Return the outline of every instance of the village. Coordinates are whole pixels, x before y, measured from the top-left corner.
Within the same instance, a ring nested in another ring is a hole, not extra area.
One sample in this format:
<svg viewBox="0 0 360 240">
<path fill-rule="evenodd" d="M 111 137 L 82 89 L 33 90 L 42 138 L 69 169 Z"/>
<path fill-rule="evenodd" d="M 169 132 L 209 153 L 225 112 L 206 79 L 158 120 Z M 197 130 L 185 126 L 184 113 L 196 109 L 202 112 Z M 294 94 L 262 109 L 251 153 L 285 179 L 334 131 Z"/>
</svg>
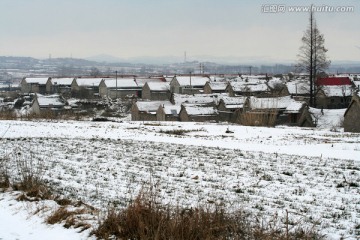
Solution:
<svg viewBox="0 0 360 240">
<path fill-rule="evenodd" d="M 359 93 L 360 79 L 358 74 L 344 74 L 325 76 L 317 78 L 315 96 L 316 108 L 309 108 L 309 81 L 306 75 L 283 74 L 274 76 L 264 75 L 218 75 L 192 74 L 187 75 L 160 76 L 151 76 L 121 75 L 102 77 L 23 77 L 17 89 L 10 91 L 5 86 L 0 94 L 1 111 L 7 111 L 18 108 L 18 117 L 29 114 L 59 117 L 65 113 L 81 114 L 87 109 L 95 109 L 88 117 L 124 117 L 130 114 L 132 121 L 171 121 L 194 122 L 222 122 L 247 126 L 263 126 L 272 127 L 276 125 L 281 125 L 305 127 L 316 127 L 319 113 L 323 114 L 324 110 L 343 109 L 343 116 L 338 116 L 344 130 L 348 132 L 360 132 L 360 126 Z M 96 109 L 102 111 L 101 115 Z"/>
</svg>

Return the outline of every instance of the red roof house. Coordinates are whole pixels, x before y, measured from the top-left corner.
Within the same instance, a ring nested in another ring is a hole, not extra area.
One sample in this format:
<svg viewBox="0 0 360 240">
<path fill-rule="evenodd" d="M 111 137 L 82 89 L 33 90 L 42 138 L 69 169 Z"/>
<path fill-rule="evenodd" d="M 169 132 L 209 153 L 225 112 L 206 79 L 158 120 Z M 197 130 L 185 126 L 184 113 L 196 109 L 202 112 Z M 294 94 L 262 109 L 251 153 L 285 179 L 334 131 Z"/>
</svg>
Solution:
<svg viewBox="0 0 360 240">
<path fill-rule="evenodd" d="M 316 82 L 317 85 L 328 86 L 348 85 L 352 85 L 352 83 L 349 77 L 327 77 L 325 78 L 318 78 Z"/>
</svg>

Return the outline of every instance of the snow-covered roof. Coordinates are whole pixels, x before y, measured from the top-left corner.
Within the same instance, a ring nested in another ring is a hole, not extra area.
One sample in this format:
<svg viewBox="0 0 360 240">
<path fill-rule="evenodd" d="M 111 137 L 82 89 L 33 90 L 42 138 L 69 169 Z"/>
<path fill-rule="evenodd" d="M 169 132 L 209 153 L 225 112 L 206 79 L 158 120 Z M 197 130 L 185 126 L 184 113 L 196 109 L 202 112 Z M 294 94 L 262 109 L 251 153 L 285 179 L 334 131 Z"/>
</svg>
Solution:
<svg viewBox="0 0 360 240">
<path fill-rule="evenodd" d="M 158 110 L 159 106 L 162 106 L 169 105 L 173 106 L 171 102 L 167 101 L 139 101 L 134 104 L 136 104 L 139 111 L 148 112 L 156 112 Z"/>
<path fill-rule="evenodd" d="M 136 82 L 139 87 L 142 87 L 146 84 L 144 83 L 151 82 L 165 82 L 164 78 L 135 78 Z"/>
<path fill-rule="evenodd" d="M 227 80 L 227 78 L 226 77 L 216 76 L 210 76 L 209 78 L 211 82 L 226 82 Z"/>
<path fill-rule="evenodd" d="M 222 94 L 195 94 L 191 95 L 181 94 L 173 94 L 174 103 L 177 104 L 187 103 L 192 104 L 200 104 L 213 103 L 217 104 L 219 99 Z"/>
<path fill-rule="evenodd" d="M 246 99 L 245 97 L 236 97 L 222 96 L 221 99 L 223 101 L 227 108 L 242 108 L 244 103 Z"/>
<path fill-rule="evenodd" d="M 147 84 L 150 90 L 153 91 L 168 91 L 170 87 L 169 88 L 169 83 L 167 82 L 147 82 Z"/>
<path fill-rule="evenodd" d="M 227 82 L 223 81 L 224 82 L 208 82 L 209 87 L 213 90 L 221 91 L 222 89 L 224 92 L 227 86 Z"/>
<path fill-rule="evenodd" d="M 107 88 L 117 88 L 115 87 L 122 88 L 139 88 L 139 87 L 134 79 L 135 78 L 118 78 L 117 80 L 114 78 L 111 78 L 107 79 L 103 79 L 103 81 Z"/>
<path fill-rule="evenodd" d="M 190 81 L 190 76 L 177 76 L 173 78 L 176 79 L 180 85 L 181 86 L 203 86 L 205 85 L 207 81 L 209 81 L 211 80 L 207 77 L 195 76 L 191 76 L 191 84 Z"/>
<path fill-rule="evenodd" d="M 100 82 L 101 82 L 102 78 L 76 78 L 75 80 L 79 87 L 80 86 L 86 86 L 84 87 L 90 86 L 88 87 L 93 86 L 99 86 Z"/>
<path fill-rule="evenodd" d="M 182 106 L 185 108 L 185 109 L 188 115 L 193 115 L 191 116 L 198 115 L 203 115 L 201 116 L 210 115 L 214 115 L 218 114 L 218 110 L 212 107 L 203 106 L 203 105 L 186 104 Z"/>
<path fill-rule="evenodd" d="M 293 95 L 299 95 L 297 94 L 304 95 L 309 94 L 310 90 L 310 86 L 308 81 L 300 80 L 294 80 L 296 81 L 291 81 L 286 83 L 286 85 L 290 94 Z"/>
<path fill-rule="evenodd" d="M 43 95 L 37 94 L 37 100 L 39 104 L 40 107 L 50 106 L 57 107 L 61 107 L 65 105 L 65 104 L 59 95 L 56 94 L 52 95 L 45 96 Z"/>
<path fill-rule="evenodd" d="M 264 83 L 256 84 L 251 84 L 244 82 L 230 82 L 231 88 L 232 86 L 233 91 L 238 92 L 264 92 L 269 90 L 268 86 Z"/>
<path fill-rule="evenodd" d="M 181 109 L 181 105 L 164 105 L 163 107 L 165 114 L 174 114 L 175 111 L 178 115 Z"/>
<path fill-rule="evenodd" d="M 283 81 L 279 79 L 281 78 L 274 78 L 268 81 L 268 86 L 273 89 L 280 85 L 280 86 L 285 84 L 283 82 Z"/>
<path fill-rule="evenodd" d="M 40 77 L 38 78 L 25 78 L 25 80 L 27 83 L 36 84 L 43 84 L 45 85 L 49 78 L 47 77 Z"/>
<path fill-rule="evenodd" d="M 353 91 L 351 86 L 349 85 L 340 85 L 338 86 L 321 86 L 321 88 L 324 92 L 324 94 L 328 97 L 339 97 L 348 96 L 352 96 L 352 91 Z"/>
<path fill-rule="evenodd" d="M 249 102 L 251 110 L 252 109 L 286 109 L 292 101 L 294 101 L 290 96 L 286 96 L 284 97 L 262 98 L 252 97 L 249 98 Z"/>
<path fill-rule="evenodd" d="M 288 113 L 298 113 L 301 109 L 304 106 L 305 102 L 301 102 L 292 100 L 288 106 L 286 108 L 285 112 Z"/>
<path fill-rule="evenodd" d="M 74 79 L 75 78 L 51 78 L 51 83 L 54 85 L 71 85 Z"/>
</svg>

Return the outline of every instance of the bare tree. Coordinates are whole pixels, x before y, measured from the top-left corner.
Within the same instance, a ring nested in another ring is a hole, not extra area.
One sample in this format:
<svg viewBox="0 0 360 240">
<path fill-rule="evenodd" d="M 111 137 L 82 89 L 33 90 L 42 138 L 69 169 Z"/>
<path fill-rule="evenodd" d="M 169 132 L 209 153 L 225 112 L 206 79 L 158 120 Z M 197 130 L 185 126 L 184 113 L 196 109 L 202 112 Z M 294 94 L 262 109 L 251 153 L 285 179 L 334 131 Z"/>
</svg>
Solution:
<svg viewBox="0 0 360 240">
<path fill-rule="evenodd" d="M 315 107 L 316 105 L 315 97 L 314 96 L 316 92 L 316 87 L 315 80 L 318 74 L 326 70 L 329 66 L 330 62 L 327 58 L 326 53 L 328 50 L 324 46 L 325 40 L 323 34 L 321 34 L 317 26 L 313 11 L 310 11 L 309 21 L 309 25 L 305 32 L 302 40 L 303 45 L 300 47 L 300 51 L 298 55 L 298 62 L 297 66 L 299 70 L 307 72 L 309 74 L 310 94 L 310 100 L 309 102 L 310 106 Z"/>
</svg>

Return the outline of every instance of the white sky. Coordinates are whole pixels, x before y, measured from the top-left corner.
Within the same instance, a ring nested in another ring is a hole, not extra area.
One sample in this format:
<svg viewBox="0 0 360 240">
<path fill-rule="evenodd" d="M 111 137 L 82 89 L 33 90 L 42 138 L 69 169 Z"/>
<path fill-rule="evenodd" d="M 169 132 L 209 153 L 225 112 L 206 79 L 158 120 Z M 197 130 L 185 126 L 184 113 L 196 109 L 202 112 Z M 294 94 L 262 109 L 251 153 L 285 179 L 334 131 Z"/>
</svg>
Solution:
<svg viewBox="0 0 360 240">
<path fill-rule="evenodd" d="M 290 0 L 286 1 L 232 0 L 60 0 L 0 0 L 0 55 L 29 56 L 40 58 L 47 58 L 51 52 L 52 57 L 67 57 L 84 58 L 100 54 L 107 54 L 122 58 L 146 56 L 183 56 L 185 50 L 189 56 L 206 55 L 220 57 L 228 57 L 270 59 L 277 61 L 295 61 L 301 42 L 301 37 L 308 24 L 308 13 L 262 13 L 262 5 L 267 4 L 283 4 L 287 6 L 309 6 L 312 2 L 316 6 L 354 6 L 354 13 L 315 13 L 320 31 L 325 35 L 325 45 L 329 50 L 328 55 L 331 60 L 360 60 L 360 1 L 352 0 L 339 1 L 329 0 L 300 1 Z"/>
</svg>

